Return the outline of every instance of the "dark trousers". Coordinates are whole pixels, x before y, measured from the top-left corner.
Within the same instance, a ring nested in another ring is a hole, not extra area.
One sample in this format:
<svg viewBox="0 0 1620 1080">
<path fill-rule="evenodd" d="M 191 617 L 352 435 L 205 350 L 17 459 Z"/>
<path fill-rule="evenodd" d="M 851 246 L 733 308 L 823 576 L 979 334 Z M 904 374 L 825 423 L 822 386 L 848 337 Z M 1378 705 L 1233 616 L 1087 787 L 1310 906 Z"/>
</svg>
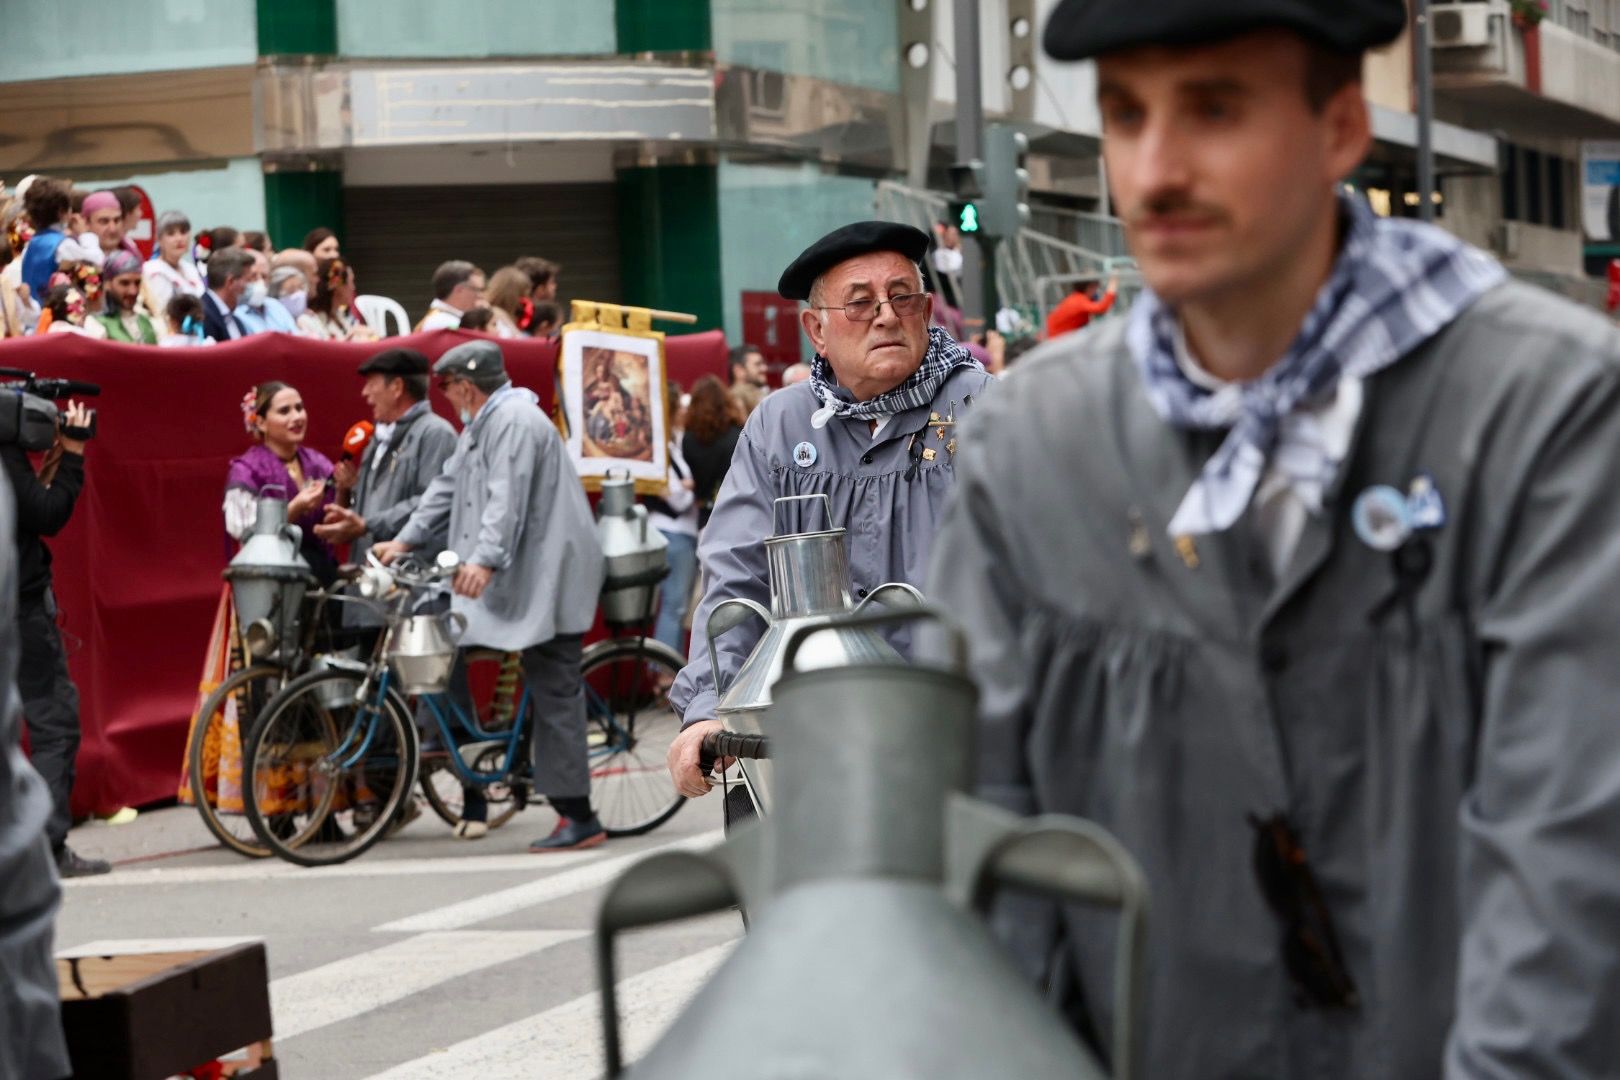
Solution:
<svg viewBox="0 0 1620 1080">
<path fill-rule="evenodd" d="M 536 790 L 552 799 L 590 796 L 585 693 L 581 675 L 582 635 L 561 635 L 523 651 L 521 665 L 530 698 L 533 757 Z"/>
<path fill-rule="evenodd" d="M 57 609 L 54 595 L 48 588 L 43 594 L 19 598 L 18 629 L 21 647 L 17 678 L 29 739 L 32 764 L 44 780 L 52 797 L 52 812 L 45 829 L 53 851 L 61 851 L 71 824 L 70 801 L 75 772 L 75 760 L 80 741 L 79 695 L 69 676 L 64 647 L 56 621 Z"/>
<path fill-rule="evenodd" d="M 590 789 L 584 685 L 580 674 L 583 635 L 562 635 L 522 650 L 520 664 L 530 700 L 528 718 L 536 792 L 551 799 L 589 797 Z M 447 692 L 469 716 L 474 714 L 465 661 L 458 655 Z M 437 727 L 431 715 L 418 711 L 418 725 L 429 731 Z M 469 809 L 483 800 L 475 789 L 465 791 Z M 475 811 L 468 816 L 482 821 L 481 814 Z"/>
</svg>

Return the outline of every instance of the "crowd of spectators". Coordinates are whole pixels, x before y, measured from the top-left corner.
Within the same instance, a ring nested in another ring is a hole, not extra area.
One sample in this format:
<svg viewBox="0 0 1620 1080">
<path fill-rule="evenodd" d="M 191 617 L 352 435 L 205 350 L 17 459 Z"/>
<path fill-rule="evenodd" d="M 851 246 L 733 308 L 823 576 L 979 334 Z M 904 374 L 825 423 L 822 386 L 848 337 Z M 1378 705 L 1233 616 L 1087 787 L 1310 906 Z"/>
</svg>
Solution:
<svg viewBox="0 0 1620 1080">
<path fill-rule="evenodd" d="M 132 237 L 141 217 L 141 197 L 129 186 L 87 192 L 60 178 L 31 175 L 10 191 L 0 190 L 0 338 L 65 332 L 125 343 L 169 347 L 199 347 L 261 333 L 283 333 L 325 341 L 367 341 L 385 336 L 383 328 L 369 324 L 356 302 L 358 290 L 354 267 L 343 257 L 340 238 L 328 227 L 311 230 L 299 248 L 275 250 L 266 232 L 222 226 L 196 232 L 186 213 L 169 209 L 157 217 L 150 257 L 144 256 Z M 416 329 L 465 328 L 505 338 L 554 336 L 564 322 L 555 299 L 560 268 L 548 260 L 526 255 L 487 278 L 483 270 L 461 259 L 444 262 L 432 275 L 433 300 Z"/>
</svg>

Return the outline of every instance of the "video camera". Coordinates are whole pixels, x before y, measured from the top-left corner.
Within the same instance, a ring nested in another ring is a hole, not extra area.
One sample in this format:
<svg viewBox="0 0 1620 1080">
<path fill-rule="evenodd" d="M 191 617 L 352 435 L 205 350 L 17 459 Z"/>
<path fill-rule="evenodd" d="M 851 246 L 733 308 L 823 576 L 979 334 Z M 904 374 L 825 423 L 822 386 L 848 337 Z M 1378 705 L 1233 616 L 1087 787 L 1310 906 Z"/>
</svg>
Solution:
<svg viewBox="0 0 1620 1080">
<path fill-rule="evenodd" d="M 64 426 L 62 414 L 53 401 L 73 396 L 98 396 L 102 390 L 96 384 L 67 379 L 37 377 L 33 372 L 0 367 L 0 396 L 0 445 L 18 444 L 28 451 L 46 451 L 53 445 L 58 431 L 69 438 L 82 440 L 93 438 L 96 432 L 96 414 L 91 410 L 87 424 L 80 426 Z"/>
</svg>

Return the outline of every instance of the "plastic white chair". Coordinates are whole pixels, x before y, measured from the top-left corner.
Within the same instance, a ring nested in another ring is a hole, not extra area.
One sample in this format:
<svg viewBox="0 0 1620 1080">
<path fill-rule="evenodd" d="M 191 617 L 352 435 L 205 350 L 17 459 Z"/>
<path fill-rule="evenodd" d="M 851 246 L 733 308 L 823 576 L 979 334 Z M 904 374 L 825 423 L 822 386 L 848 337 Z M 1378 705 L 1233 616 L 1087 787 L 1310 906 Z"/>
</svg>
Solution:
<svg viewBox="0 0 1620 1080">
<path fill-rule="evenodd" d="M 404 307 L 393 299 L 378 295 L 360 295 L 355 297 L 354 306 L 368 327 L 372 328 L 381 337 L 395 336 L 409 333 L 412 327 Z M 398 327 L 391 330 L 387 321 L 391 318 Z"/>
</svg>

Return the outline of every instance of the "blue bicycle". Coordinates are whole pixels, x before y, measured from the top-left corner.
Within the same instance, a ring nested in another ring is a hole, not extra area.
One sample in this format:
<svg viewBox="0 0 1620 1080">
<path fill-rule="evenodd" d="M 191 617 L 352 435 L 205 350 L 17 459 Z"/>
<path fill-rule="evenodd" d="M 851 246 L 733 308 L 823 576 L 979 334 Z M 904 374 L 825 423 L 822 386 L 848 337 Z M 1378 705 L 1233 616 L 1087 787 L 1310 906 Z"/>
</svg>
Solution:
<svg viewBox="0 0 1620 1080">
<path fill-rule="evenodd" d="M 530 699 L 513 655 L 473 649 L 463 654 L 475 702 L 486 681 L 494 690 L 470 711 L 446 689 L 454 654 L 441 657 L 442 679 L 424 673 L 421 653 L 404 662 L 396 644 L 425 636 L 422 622 L 446 616 L 414 614 L 425 598 L 442 591 L 456 564 L 448 560 L 431 569 L 411 562 L 369 567 L 360 596 L 337 599 L 364 604 L 381 615 L 384 623 L 368 661 L 328 660 L 328 668 L 298 677 L 272 698 L 254 721 L 243 749 L 244 805 L 252 831 L 272 854 L 301 866 L 331 865 L 356 857 L 391 832 L 408 814 L 406 805 L 420 776 L 423 799 L 452 826 L 463 819 L 465 792 L 483 800 L 488 827 L 498 827 L 530 801 Z M 585 649 L 583 660 L 593 804 L 610 836 L 643 834 L 671 818 L 684 802 L 668 783 L 664 760 L 681 724 L 667 701 L 668 687 L 685 662 L 678 652 L 640 635 L 605 639 Z M 413 701 L 425 704 L 438 747 L 422 754 Z M 403 671 L 423 693 L 411 698 L 399 676 Z"/>
</svg>

